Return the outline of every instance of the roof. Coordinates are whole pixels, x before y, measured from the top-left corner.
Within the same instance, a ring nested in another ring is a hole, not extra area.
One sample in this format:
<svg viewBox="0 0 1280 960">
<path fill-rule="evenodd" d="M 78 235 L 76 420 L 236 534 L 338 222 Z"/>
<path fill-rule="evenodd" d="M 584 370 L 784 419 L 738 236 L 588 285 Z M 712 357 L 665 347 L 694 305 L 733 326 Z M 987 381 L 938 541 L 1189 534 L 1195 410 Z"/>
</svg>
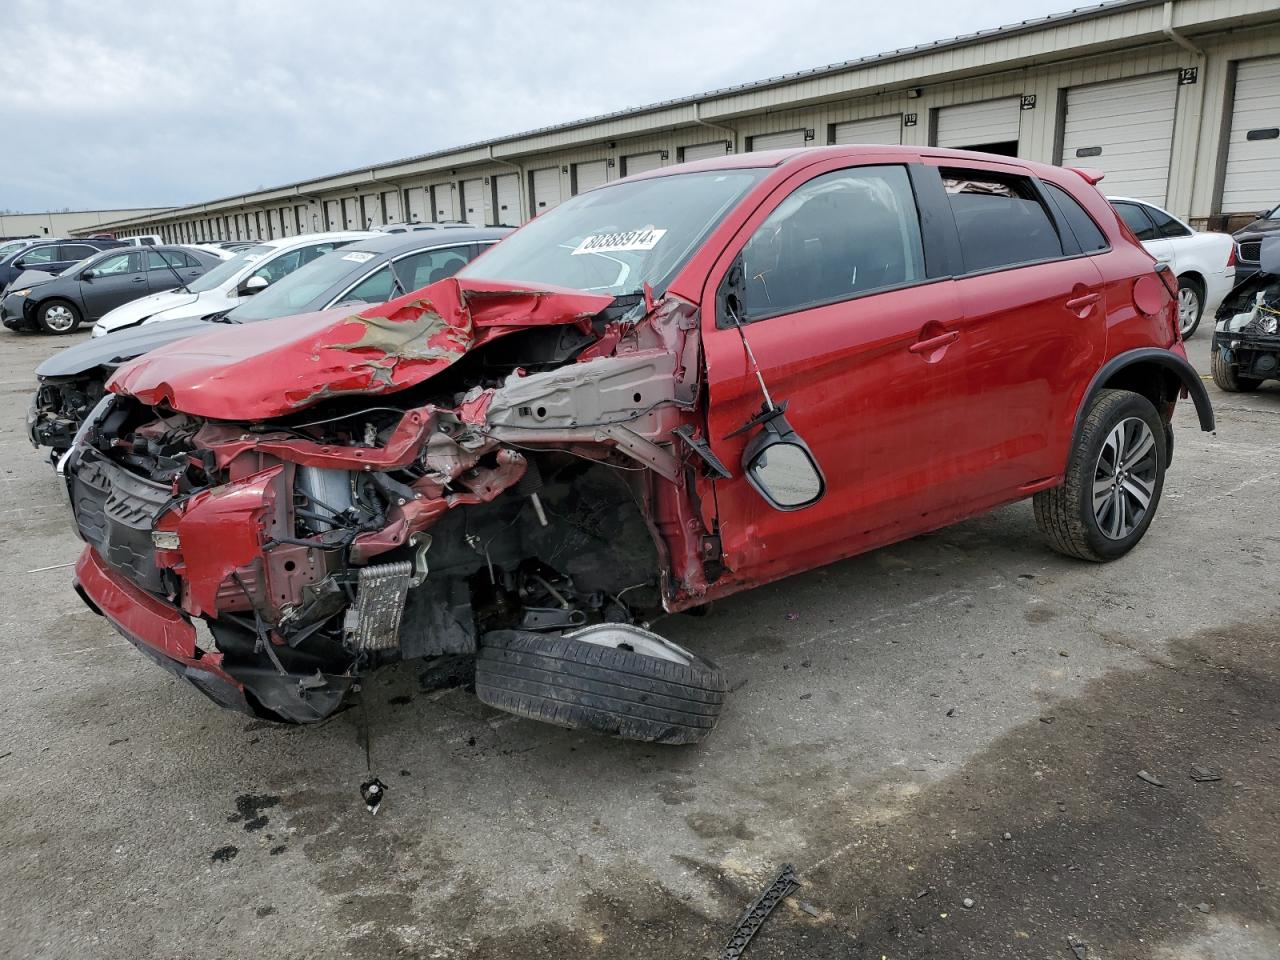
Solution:
<svg viewBox="0 0 1280 960">
<path fill-rule="evenodd" d="M 401 252 L 501 239 L 513 232 L 513 228 L 462 227 L 444 230 L 414 231 L 376 235 L 372 237 L 355 241 L 349 245 L 349 249 L 380 254 L 395 254 Z"/>
</svg>

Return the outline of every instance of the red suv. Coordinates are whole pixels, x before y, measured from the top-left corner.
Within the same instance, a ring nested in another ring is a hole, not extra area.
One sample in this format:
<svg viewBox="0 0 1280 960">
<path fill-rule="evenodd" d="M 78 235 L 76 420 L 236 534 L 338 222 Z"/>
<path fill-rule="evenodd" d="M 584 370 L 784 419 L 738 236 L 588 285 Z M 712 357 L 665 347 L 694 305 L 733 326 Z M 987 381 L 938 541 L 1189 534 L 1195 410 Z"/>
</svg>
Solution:
<svg viewBox="0 0 1280 960">
<path fill-rule="evenodd" d="M 159 349 L 120 369 L 60 466 L 86 548 L 76 570 L 77 591 L 140 649 L 223 704 L 282 721 L 310 722 L 333 713 L 360 675 L 400 658 L 472 657 L 477 695 L 490 705 L 554 723 L 660 742 L 694 742 L 715 726 L 728 690 L 716 665 L 644 628 L 650 619 L 919 534 L 1028 496 L 1051 547 L 1087 561 L 1115 560 L 1134 547 L 1153 519 L 1172 450 L 1171 416 L 1179 394 L 1194 399 L 1202 430 L 1214 428 L 1208 397 L 1178 338 L 1175 278 L 1158 268 L 1094 186 L 1099 174 L 964 152 L 904 147 L 854 146 L 729 156 L 634 176 L 575 197 L 532 222 L 451 278 L 355 315 L 345 308 L 208 333 Z M 206 622 L 214 642 L 198 643 L 193 620 Z"/>
</svg>

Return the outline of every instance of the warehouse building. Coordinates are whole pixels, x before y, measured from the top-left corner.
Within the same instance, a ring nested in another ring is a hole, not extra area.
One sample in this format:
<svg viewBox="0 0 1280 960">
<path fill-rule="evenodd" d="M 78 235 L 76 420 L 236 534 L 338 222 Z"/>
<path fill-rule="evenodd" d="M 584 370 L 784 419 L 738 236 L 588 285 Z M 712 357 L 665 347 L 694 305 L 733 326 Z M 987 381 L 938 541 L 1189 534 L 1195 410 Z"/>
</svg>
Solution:
<svg viewBox="0 0 1280 960">
<path fill-rule="evenodd" d="M 0 212 L 0 240 L 33 237 L 56 237 L 72 235 L 89 235 L 100 230 L 104 224 L 131 221 L 165 212 L 171 209 L 167 207 L 155 207 L 78 211 L 67 210 L 35 213 Z"/>
<path fill-rule="evenodd" d="M 857 142 L 972 148 L 1026 159 L 1104 169 L 1106 192 L 1154 202 L 1200 226 L 1228 227 L 1280 202 L 1280 6 L 1273 0 L 1119 0 L 987 31 L 306 181 L 108 224 L 119 236 L 159 232 L 167 240 L 254 239 L 403 222 L 449 221 L 517 225 L 594 186 L 641 171 L 725 153 Z"/>
</svg>

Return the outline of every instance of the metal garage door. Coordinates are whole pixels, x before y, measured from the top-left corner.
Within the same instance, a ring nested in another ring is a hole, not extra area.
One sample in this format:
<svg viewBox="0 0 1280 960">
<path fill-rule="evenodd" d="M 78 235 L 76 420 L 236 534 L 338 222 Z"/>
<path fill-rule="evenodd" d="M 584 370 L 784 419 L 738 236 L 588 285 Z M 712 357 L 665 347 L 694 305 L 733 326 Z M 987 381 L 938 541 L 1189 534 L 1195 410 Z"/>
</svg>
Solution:
<svg viewBox="0 0 1280 960">
<path fill-rule="evenodd" d="M 420 187 L 413 187 L 406 190 L 407 198 L 408 217 L 406 222 L 415 222 L 422 223 L 431 221 L 426 188 Z"/>
<path fill-rule="evenodd" d="M 343 216 L 343 229 L 350 230 L 360 229 L 362 225 L 360 218 L 359 201 L 358 197 L 342 198 Z"/>
<path fill-rule="evenodd" d="M 752 136 L 749 140 L 749 151 L 753 152 L 774 149 L 801 147 L 805 146 L 805 131 L 801 129 Z"/>
<path fill-rule="evenodd" d="M 462 219 L 473 225 L 482 226 L 486 223 L 483 190 L 483 180 L 478 178 L 463 180 L 461 184 L 462 198 Z"/>
<path fill-rule="evenodd" d="M 1100 168 L 1107 173 L 1103 189 L 1110 195 L 1120 195 L 1163 205 L 1166 201 L 1177 93 L 1176 73 L 1164 73 L 1073 88 L 1067 90 L 1062 155 L 1062 164 Z"/>
<path fill-rule="evenodd" d="M 901 114 L 889 116 L 845 122 L 834 125 L 832 144 L 855 144 L 859 143 L 878 144 L 901 144 Z"/>
<path fill-rule="evenodd" d="M 661 152 L 651 152 L 626 156 L 622 157 L 622 175 L 627 176 L 659 168 L 662 164 Z"/>
<path fill-rule="evenodd" d="M 437 222 L 444 221 L 455 221 L 460 219 L 455 185 L 451 182 L 434 185 L 431 189 L 433 200 L 434 218 Z"/>
<path fill-rule="evenodd" d="M 581 162 L 574 165 L 573 189 L 575 194 L 579 194 L 607 183 L 607 163 L 603 160 L 597 161 Z"/>
<path fill-rule="evenodd" d="M 381 193 L 382 206 L 386 222 L 401 222 L 403 218 L 400 206 L 400 195 L 399 191 L 391 190 L 393 191 L 385 191 Z"/>
<path fill-rule="evenodd" d="M 543 213 L 557 206 L 562 201 L 559 167 L 550 167 L 531 171 L 531 185 L 533 212 L 535 216 Z"/>
<path fill-rule="evenodd" d="M 1222 213 L 1252 213 L 1275 205 L 1280 189 L 1280 56 L 1240 62 L 1238 66 L 1221 208 Z"/>
<path fill-rule="evenodd" d="M 725 156 L 728 151 L 728 142 L 722 140 L 708 143 L 687 146 L 682 149 L 681 158 L 683 162 L 690 162 L 698 160 L 719 158 Z"/>
<path fill-rule="evenodd" d="M 342 227 L 340 205 L 338 200 L 328 200 L 324 202 L 324 209 L 325 229 L 331 231 L 340 230 Z M 237 236 L 239 233 L 239 228 L 237 223 Z"/>
<path fill-rule="evenodd" d="M 492 177 L 492 182 L 494 193 L 494 221 L 496 225 L 517 226 L 524 222 L 524 218 L 520 209 L 520 201 L 519 178 L 517 174 L 503 174 Z"/>
<path fill-rule="evenodd" d="M 974 149 L 1006 144 L 1016 144 L 1019 138 L 1020 111 L 1020 97 L 1002 99 L 940 108 L 936 113 L 934 145 L 941 147 L 964 148 Z"/>
<path fill-rule="evenodd" d="M 361 196 L 362 215 L 361 228 L 365 229 L 371 226 L 379 226 L 383 224 L 384 218 L 381 208 L 381 202 L 378 194 L 374 193 Z"/>
</svg>

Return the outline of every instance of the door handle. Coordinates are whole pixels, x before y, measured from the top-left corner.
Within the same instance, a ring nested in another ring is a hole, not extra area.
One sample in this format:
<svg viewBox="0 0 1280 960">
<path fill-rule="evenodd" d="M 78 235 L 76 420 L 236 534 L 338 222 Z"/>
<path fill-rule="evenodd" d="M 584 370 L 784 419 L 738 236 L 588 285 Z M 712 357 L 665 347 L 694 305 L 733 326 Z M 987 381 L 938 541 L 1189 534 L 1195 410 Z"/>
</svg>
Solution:
<svg viewBox="0 0 1280 960">
<path fill-rule="evenodd" d="M 146 281 L 146 277 L 134 277 L 132 280 L 133 283 L 142 283 Z"/>
<path fill-rule="evenodd" d="M 1095 292 L 1080 296 L 1067 301 L 1065 305 L 1067 309 L 1075 311 L 1082 311 L 1092 307 L 1096 303 L 1100 300 L 1100 294 Z"/>
<path fill-rule="evenodd" d="M 929 353 L 947 346 L 959 339 L 959 331 L 950 331 L 943 334 L 923 340 L 918 341 L 910 345 L 908 351 L 914 354 L 922 354 Z"/>
</svg>

